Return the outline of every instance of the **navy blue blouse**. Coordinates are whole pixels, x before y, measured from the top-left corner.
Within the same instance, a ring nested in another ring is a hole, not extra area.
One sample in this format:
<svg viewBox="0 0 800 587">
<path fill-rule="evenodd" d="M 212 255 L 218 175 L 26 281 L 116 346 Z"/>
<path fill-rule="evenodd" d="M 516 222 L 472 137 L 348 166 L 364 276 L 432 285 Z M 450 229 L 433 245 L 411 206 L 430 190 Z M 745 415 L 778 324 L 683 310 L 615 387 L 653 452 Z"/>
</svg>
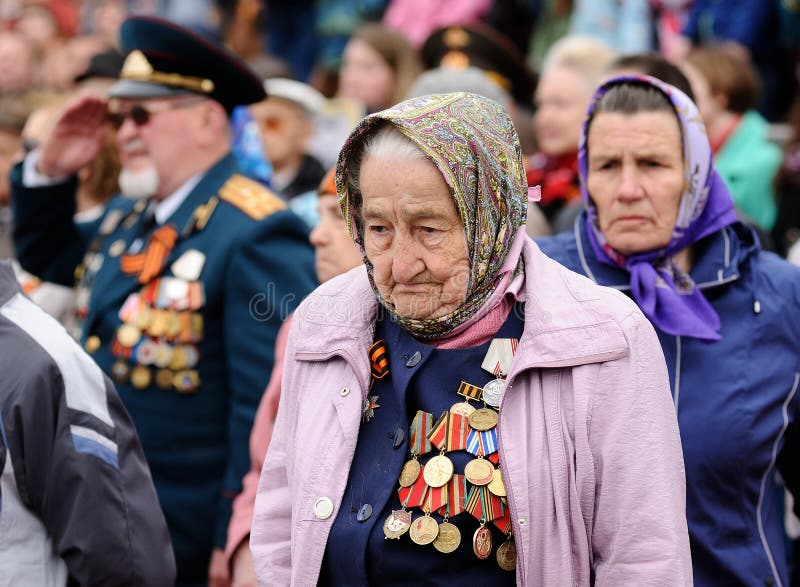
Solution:
<svg viewBox="0 0 800 587">
<path fill-rule="evenodd" d="M 431 413 L 434 421 L 455 403 L 464 400 L 456 392 L 462 380 L 480 387 L 495 378 L 480 367 L 491 342 L 472 348 L 444 350 L 420 342 L 387 316 L 376 324 L 376 340 L 383 339 L 387 346 L 390 374 L 376 381 L 369 395 L 376 396 L 373 418 L 361 425 L 357 445 L 341 507 L 329 535 L 319 581 L 319 585 L 406 585 L 410 584 L 463 585 L 467 576 L 470 584 L 515 585 L 515 573 L 502 570 L 494 559 L 497 547 L 505 541 L 505 537 L 492 523 L 493 551 L 485 561 L 476 557 L 472 549 L 472 538 L 480 523 L 466 511 L 448 520 L 461 531 L 461 543 L 456 551 L 448 554 L 440 553 L 432 545 L 420 546 L 412 542 L 407 534 L 396 540 L 385 540 L 382 526 L 392 510 L 399 510 L 398 479 L 402 466 L 409 458 L 409 425 L 419 409 Z M 517 304 L 497 334 L 497 338 L 520 338 L 523 330 L 523 305 Z M 463 473 L 465 465 L 475 457 L 465 451 L 447 452 L 456 473 Z M 435 449 L 420 458 L 422 465 L 439 452 Z M 419 508 L 413 508 L 414 519 L 421 515 Z M 442 523 L 442 516 L 432 513 L 437 522 Z"/>
</svg>

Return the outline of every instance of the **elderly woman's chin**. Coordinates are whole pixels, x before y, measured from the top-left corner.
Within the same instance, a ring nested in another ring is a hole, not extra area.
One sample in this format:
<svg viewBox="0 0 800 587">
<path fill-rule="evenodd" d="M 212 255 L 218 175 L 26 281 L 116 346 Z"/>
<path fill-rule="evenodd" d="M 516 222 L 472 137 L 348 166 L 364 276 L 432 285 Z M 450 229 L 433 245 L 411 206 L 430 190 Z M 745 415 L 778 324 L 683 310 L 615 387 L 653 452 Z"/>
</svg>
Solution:
<svg viewBox="0 0 800 587">
<path fill-rule="evenodd" d="M 466 291 L 455 293 L 444 291 L 437 287 L 427 286 L 420 286 L 417 291 L 409 290 L 408 286 L 395 286 L 384 297 L 394 308 L 395 313 L 400 317 L 419 320 L 440 318 L 447 315 L 460 306 L 466 298 Z"/>
</svg>

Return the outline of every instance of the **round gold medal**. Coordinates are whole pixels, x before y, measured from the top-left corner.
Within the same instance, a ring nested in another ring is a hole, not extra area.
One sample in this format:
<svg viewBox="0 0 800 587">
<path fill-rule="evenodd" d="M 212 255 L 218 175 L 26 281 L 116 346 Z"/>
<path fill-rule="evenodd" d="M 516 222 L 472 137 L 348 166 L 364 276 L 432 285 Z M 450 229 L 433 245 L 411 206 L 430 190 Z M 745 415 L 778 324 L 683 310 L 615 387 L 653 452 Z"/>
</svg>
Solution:
<svg viewBox="0 0 800 587">
<path fill-rule="evenodd" d="M 131 371 L 130 377 L 132 385 L 138 389 L 144 389 L 148 387 L 152 380 L 152 375 L 149 367 L 138 365 Z"/>
<path fill-rule="evenodd" d="M 117 329 L 117 339 L 121 345 L 127 348 L 131 348 L 137 344 L 141 338 L 141 331 L 132 324 L 124 324 Z"/>
<path fill-rule="evenodd" d="M 119 359 L 112 365 L 111 370 L 112 376 L 115 382 L 122 384 L 127 383 L 130 373 L 130 368 L 127 362 L 121 359 Z"/>
<path fill-rule="evenodd" d="M 414 459 L 407 461 L 402 468 L 399 478 L 399 485 L 402 487 L 409 487 L 418 479 L 421 469 L 419 461 L 415 458 Z"/>
<path fill-rule="evenodd" d="M 469 424 L 472 429 L 479 431 L 487 431 L 495 427 L 498 421 L 498 415 L 496 411 L 488 408 L 481 408 L 472 413 L 469 417 Z"/>
<path fill-rule="evenodd" d="M 164 368 L 168 367 L 171 363 L 173 351 L 172 346 L 167 343 L 161 343 L 156 346 L 154 358 L 153 362 L 157 367 Z"/>
<path fill-rule="evenodd" d="M 167 325 L 167 313 L 161 309 L 154 311 L 152 320 L 147 331 L 152 337 L 158 338 L 165 335 Z"/>
<path fill-rule="evenodd" d="M 186 351 L 184 347 L 180 345 L 173 347 L 173 350 L 171 360 L 169 367 L 174 370 L 180 370 L 184 369 L 188 367 L 188 359 Z"/>
<path fill-rule="evenodd" d="M 99 337 L 94 335 L 88 337 L 86 341 L 84 346 L 86 351 L 91 354 L 95 352 L 99 349 L 101 345 L 101 341 Z"/>
<path fill-rule="evenodd" d="M 460 415 L 468 418 L 470 415 L 476 411 L 476 408 L 469 403 L 465 401 L 456 403 L 451 406 L 449 412 Z"/>
<path fill-rule="evenodd" d="M 108 254 L 112 257 L 116 257 L 120 255 L 125 249 L 125 240 L 119 239 L 109 245 Z"/>
<path fill-rule="evenodd" d="M 513 540 L 508 540 L 499 547 L 496 553 L 496 559 L 500 568 L 506 571 L 514 571 L 516 567 L 516 559 L 517 559 L 515 543 Z"/>
<path fill-rule="evenodd" d="M 481 458 L 477 458 L 470 461 L 465 467 L 464 473 L 467 480 L 474 485 L 481 486 L 489 484 L 491 482 L 495 472 L 493 464 L 488 460 Z"/>
<path fill-rule="evenodd" d="M 476 556 L 480 559 L 486 559 L 492 551 L 492 537 L 491 530 L 482 524 L 475 532 L 473 538 L 473 550 Z"/>
<path fill-rule="evenodd" d="M 135 326 L 142 330 L 147 330 L 151 323 L 153 316 L 153 312 L 150 307 L 145 305 L 141 305 L 138 310 L 133 322 Z"/>
<path fill-rule="evenodd" d="M 491 493 L 499 497 L 506 497 L 507 495 L 501 471 L 500 469 L 496 469 L 493 476 L 492 480 L 488 483 L 488 488 Z"/>
<path fill-rule="evenodd" d="M 431 487 L 437 488 L 443 486 L 449 481 L 453 474 L 454 468 L 452 461 L 446 455 L 437 455 L 428 461 L 423 470 L 423 476 L 426 483 Z"/>
<path fill-rule="evenodd" d="M 458 527 L 448 522 L 444 522 L 439 525 L 439 532 L 436 539 L 433 543 L 434 548 L 440 552 L 445 553 L 452 553 L 459 547 L 461 540 L 461 534 Z"/>
<path fill-rule="evenodd" d="M 156 385 L 160 388 L 165 390 L 169 390 L 173 387 L 174 375 L 173 371 L 169 369 L 162 368 L 157 371 L 155 377 Z"/>
<path fill-rule="evenodd" d="M 166 335 L 168 338 L 173 339 L 177 337 L 181 332 L 183 325 L 179 315 L 175 312 L 170 312 L 167 316 Z"/>
<path fill-rule="evenodd" d="M 385 538 L 390 539 L 398 539 L 409 530 L 411 523 L 411 513 L 404 510 L 394 510 L 385 521 L 383 527 Z"/>
<path fill-rule="evenodd" d="M 409 534 L 412 541 L 419 545 L 425 545 L 430 544 L 436 540 L 439 530 L 439 525 L 430 515 L 424 515 L 413 521 L 409 530 Z"/>
</svg>

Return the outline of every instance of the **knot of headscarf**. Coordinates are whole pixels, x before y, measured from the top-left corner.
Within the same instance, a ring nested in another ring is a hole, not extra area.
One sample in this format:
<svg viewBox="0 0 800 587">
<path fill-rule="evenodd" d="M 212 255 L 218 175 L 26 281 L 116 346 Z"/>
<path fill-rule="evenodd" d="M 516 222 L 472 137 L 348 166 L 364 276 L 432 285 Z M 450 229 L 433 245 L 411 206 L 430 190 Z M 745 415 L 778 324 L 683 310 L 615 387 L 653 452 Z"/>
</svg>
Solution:
<svg viewBox="0 0 800 587">
<path fill-rule="evenodd" d="M 477 314 L 499 286 L 509 281 L 501 270 L 510 254 L 520 255 L 521 247 L 512 248 L 514 237 L 526 221 L 528 192 L 518 137 L 510 118 L 501 105 L 487 98 L 467 92 L 424 96 L 405 101 L 391 108 L 368 116 L 355 127 L 342 149 L 337 162 L 336 183 L 339 202 L 350 233 L 364 260 L 371 285 L 379 301 L 403 327 L 419 338 L 434 339 L 451 334 Z M 397 315 L 392 304 L 383 298 L 374 283 L 372 267 L 365 253 L 360 209 L 354 204 L 347 176 L 347 161 L 361 152 L 365 139 L 378 129 L 382 121 L 390 122 L 415 144 L 437 167 L 452 190 L 456 208 L 464 227 L 470 262 L 470 274 L 465 301 L 448 315 L 436 318 L 416 319 Z M 521 262 L 513 264 L 515 273 L 521 270 Z"/>
<path fill-rule="evenodd" d="M 688 274 L 679 268 L 673 259 L 675 255 L 703 238 L 736 221 L 734 205 L 728 190 L 713 166 L 711 149 L 704 125 L 696 106 L 683 92 L 654 78 L 646 76 L 623 76 L 609 79 L 597 89 L 591 102 L 583 130 L 579 154 L 579 168 L 582 178 L 581 186 L 583 201 L 586 208 L 587 231 L 592 248 L 601 262 L 625 268 L 629 272 L 632 296 L 644 313 L 656 327 L 669 334 L 687 336 L 705 340 L 719 340 L 720 317 Z M 665 247 L 625 257 L 610 247 L 599 227 L 597 209 L 586 187 L 588 165 L 587 136 L 592 117 L 597 106 L 610 89 L 617 85 L 632 82 L 659 89 L 669 100 L 679 120 L 683 146 L 685 186 L 680 202 L 676 223 L 670 241 Z"/>
</svg>

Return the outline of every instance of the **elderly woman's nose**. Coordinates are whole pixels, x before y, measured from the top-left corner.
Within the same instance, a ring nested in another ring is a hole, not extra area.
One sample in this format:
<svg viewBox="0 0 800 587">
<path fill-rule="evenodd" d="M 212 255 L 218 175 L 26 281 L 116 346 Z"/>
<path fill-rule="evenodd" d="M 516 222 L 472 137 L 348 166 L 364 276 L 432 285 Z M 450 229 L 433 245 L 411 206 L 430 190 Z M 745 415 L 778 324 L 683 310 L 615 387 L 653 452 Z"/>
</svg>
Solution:
<svg viewBox="0 0 800 587">
<path fill-rule="evenodd" d="M 323 227 L 322 220 L 314 229 L 313 229 L 309 235 L 309 242 L 313 245 L 311 246 L 317 247 L 323 244 L 328 240 L 326 232 Z"/>
<path fill-rule="evenodd" d="M 411 238 L 397 238 L 395 246 L 392 252 L 392 274 L 395 280 L 399 282 L 404 282 L 412 279 L 424 269 L 424 264 L 417 246 L 416 247 Z"/>
<path fill-rule="evenodd" d="M 640 175 L 635 165 L 623 165 L 620 176 L 620 180 L 617 191 L 617 195 L 619 199 L 636 199 L 642 196 L 642 188 Z"/>
</svg>

